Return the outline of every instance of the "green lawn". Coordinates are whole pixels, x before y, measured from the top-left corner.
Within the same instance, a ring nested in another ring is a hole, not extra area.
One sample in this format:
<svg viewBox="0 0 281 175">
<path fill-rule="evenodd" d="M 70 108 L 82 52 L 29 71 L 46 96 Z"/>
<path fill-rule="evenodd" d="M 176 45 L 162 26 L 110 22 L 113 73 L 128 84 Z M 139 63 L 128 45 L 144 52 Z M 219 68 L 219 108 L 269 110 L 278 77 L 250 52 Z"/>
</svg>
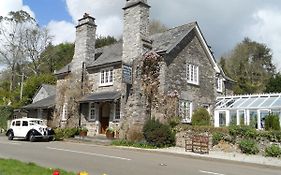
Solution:
<svg viewBox="0 0 281 175">
<path fill-rule="evenodd" d="M 35 165 L 37 164 L 31 163 L 24 163 L 16 160 L 6 159 L 0 159 L 0 175 L 52 175 L 54 170 L 53 170 L 49 168 L 45 168 Z M 74 175 L 77 173 L 72 173 L 61 170 L 58 171 L 60 171 L 60 175 Z"/>
</svg>

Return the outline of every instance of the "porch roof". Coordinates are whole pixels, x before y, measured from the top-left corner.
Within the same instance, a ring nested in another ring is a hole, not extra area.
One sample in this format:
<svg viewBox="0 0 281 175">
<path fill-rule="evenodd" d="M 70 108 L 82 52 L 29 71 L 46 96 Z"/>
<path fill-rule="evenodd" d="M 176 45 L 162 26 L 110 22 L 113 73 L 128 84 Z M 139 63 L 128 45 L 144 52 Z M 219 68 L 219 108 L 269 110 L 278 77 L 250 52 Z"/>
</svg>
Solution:
<svg viewBox="0 0 281 175">
<path fill-rule="evenodd" d="M 55 100 L 56 96 L 55 95 L 51 95 L 53 96 L 50 96 L 41 100 L 40 100 L 36 102 L 22 107 L 24 109 L 46 109 L 51 108 L 55 106 Z"/>
<path fill-rule="evenodd" d="M 107 91 L 105 92 L 99 92 L 88 94 L 82 97 L 81 100 L 79 100 L 80 103 L 89 102 L 94 102 L 109 101 L 113 101 L 119 99 L 121 97 L 121 93 L 118 91 Z"/>
</svg>

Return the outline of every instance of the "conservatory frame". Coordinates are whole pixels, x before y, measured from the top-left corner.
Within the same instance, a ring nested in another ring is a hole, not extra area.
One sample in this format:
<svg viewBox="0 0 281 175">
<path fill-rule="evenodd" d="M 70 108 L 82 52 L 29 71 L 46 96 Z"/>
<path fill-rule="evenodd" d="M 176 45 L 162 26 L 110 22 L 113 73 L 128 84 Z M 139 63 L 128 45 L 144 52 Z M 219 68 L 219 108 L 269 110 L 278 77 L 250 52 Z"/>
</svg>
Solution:
<svg viewBox="0 0 281 175">
<path fill-rule="evenodd" d="M 279 115 L 280 126 L 281 124 L 281 93 L 276 93 L 274 94 L 265 94 L 247 95 L 227 96 L 217 97 L 215 106 L 214 117 L 214 126 L 217 127 L 224 126 L 228 126 L 232 123 L 238 125 L 244 124 L 245 125 L 254 125 L 258 129 L 264 129 L 264 119 L 269 113 L 273 113 Z"/>
</svg>

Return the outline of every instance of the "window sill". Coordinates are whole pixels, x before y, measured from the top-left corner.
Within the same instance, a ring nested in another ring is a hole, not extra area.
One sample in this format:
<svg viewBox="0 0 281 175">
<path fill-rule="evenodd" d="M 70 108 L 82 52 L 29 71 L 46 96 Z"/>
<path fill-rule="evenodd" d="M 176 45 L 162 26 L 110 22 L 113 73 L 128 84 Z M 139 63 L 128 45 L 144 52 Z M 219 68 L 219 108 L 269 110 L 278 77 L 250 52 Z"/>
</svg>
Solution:
<svg viewBox="0 0 281 175">
<path fill-rule="evenodd" d="M 187 81 L 188 84 L 191 85 L 195 86 L 199 86 L 199 83 L 196 83 Z"/>
<path fill-rule="evenodd" d="M 113 86 L 113 83 L 108 83 L 104 84 L 99 84 L 99 87 L 102 87 Z"/>
</svg>

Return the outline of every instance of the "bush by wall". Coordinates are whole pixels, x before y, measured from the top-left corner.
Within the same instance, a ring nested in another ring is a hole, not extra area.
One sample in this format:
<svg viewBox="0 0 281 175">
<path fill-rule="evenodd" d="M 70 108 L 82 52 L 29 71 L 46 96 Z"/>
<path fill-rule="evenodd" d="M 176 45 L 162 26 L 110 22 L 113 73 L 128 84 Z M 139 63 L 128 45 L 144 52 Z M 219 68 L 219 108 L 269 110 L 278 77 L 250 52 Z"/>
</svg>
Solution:
<svg viewBox="0 0 281 175">
<path fill-rule="evenodd" d="M 280 130 L 280 125 L 279 116 L 271 113 L 272 114 L 267 115 L 265 118 L 265 130 Z"/>
<path fill-rule="evenodd" d="M 239 148 L 241 149 L 242 153 L 249 154 L 257 154 L 259 151 L 259 149 L 256 141 L 252 139 L 244 139 L 240 141 L 239 144 Z"/>
<path fill-rule="evenodd" d="M 53 131 L 55 131 L 55 140 L 62 140 L 67 138 L 74 137 L 77 133 L 78 135 L 79 128 L 57 128 Z"/>
<path fill-rule="evenodd" d="M 175 144 L 175 134 L 171 129 L 169 125 L 160 123 L 160 121 L 153 118 L 151 119 L 147 120 L 144 125 L 143 130 L 144 137 L 147 142 L 152 145 L 158 147 L 174 146 Z"/>
<path fill-rule="evenodd" d="M 229 126 L 229 133 L 232 137 L 236 138 L 237 137 L 248 139 L 247 138 L 255 139 L 258 135 L 258 133 L 255 128 L 253 128 L 250 126 L 243 125 L 241 126 Z"/>
<path fill-rule="evenodd" d="M 223 135 L 224 137 L 223 133 L 219 132 L 214 132 L 212 135 L 212 144 L 213 146 L 218 144 L 222 139 L 223 141 Z"/>
<path fill-rule="evenodd" d="M 274 157 L 281 157 L 281 148 L 279 146 L 275 145 L 271 145 L 267 147 L 266 146 L 265 152 L 265 156 Z"/>
<path fill-rule="evenodd" d="M 210 124 L 210 117 L 211 119 L 209 112 L 204 108 L 199 108 L 195 111 L 194 112 L 192 116 L 192 125 L 194 126 L 198 125 L 203 126 L 209 126 Z"/>
<path fill-rule="evenodd" d="M 13 108 L 9 106 L 0 106 L 0 115 L 1 113 L 0 120 L 0 129 L 8 130 L 7 129 L 7 120 L 11 119 L 11 118 L 13 114 Z"/>
</svg>

